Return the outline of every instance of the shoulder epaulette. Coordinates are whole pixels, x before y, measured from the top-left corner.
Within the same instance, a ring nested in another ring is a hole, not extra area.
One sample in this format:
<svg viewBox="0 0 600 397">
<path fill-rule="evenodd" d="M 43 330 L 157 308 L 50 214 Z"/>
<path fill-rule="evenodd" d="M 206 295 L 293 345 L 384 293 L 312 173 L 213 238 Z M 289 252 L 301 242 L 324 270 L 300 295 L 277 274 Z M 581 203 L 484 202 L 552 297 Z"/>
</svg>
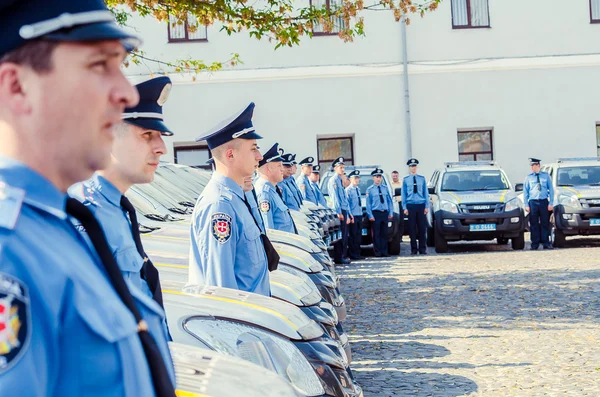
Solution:
<svg viewBox="0 0 600 397">
<path fill-rule="evenodd" d="M 21 210 L 25 195 L 25 190 L 10 186 L 0 181 L 0 228 L 5 228 L 11 230 L 15 227 Z"/>
</svg>

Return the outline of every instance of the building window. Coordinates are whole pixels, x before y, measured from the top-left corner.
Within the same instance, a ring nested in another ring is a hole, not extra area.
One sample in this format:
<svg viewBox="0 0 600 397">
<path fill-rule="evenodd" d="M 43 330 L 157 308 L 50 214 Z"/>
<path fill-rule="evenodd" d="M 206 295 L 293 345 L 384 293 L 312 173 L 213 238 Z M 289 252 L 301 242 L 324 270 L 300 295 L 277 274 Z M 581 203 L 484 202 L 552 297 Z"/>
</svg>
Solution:
<svg viewBox="0 0 600 397">
<path fill-rule="evenodd" d="M 590 15 L 591 23 L 600 23 L 600 0 L 590 0 Z"/>
<path fill-rule="evenodd" d="M 212 170 L 212 166 L 207 164 L 206 161 L 211 157 L 211 153 L 207 145 L 200 145 L 195 142 L 180 142 L 178 143 L 174 143 L 174 161 L 176 164 L 180 164 L 208 170 Z"/>
<path fill-rule="evenodd" d="M 331 32 L 325 32 L 324 24 L 319 24 L 315 23 L 313 26 L 313 34 L 317 36 L 320 35 L 337 35 L 341 30 L 345 29 L 345 20 L 341 16 L 337 17 L 333 17 L 332 21 Z M 326 10 L 334 11 L 342 5 L 342 0 L 310 0 L 311 6 L 315 8 L 320 9 L 324 6 L 328 9 Z"/>
<path fill-rule="evenodd" d="M 168 40 L 170 43 L 177 42 L 207 41 L 207 27 L 203 25 L 199 25 L 197 21 L 193 15 L 189 12 L 187 20 L 182 22 L 178 21 L 177 17 L 173 15 L 169 15 L 168 34 Z"/>
<path fill-rule="evenodd" d="M 453 29 L 474 28 L 489 28 L 490 24 L 488 0 L 452 0 L 451 3 Z"/>
<path fill-rule="evenodd" d="M 493 150 L 492 129 L 487 129 L 485 130 L 478 130 L 458 131 L 458 143 L 459 161 L 482 161 L 493 160 Z"/>
<path fill-rule="evenodd" d="M 339 157 L 343 157 L 346 165 L 354 165 L 353 144 L 353 137 L 342 137 L 340 138 L 319 138 L 317 141 L 318 161 L 321 167 L 321 171 L 324 172 L 330 169 L 333 161 Z"/>
<path fill-rule="evenodd" d="M 597 156 L 600 157 L 600 124 L 599 122 L 596 126 L 596 136 L 597 144 L 596 142 L 597 148 Z"/>
</svg>

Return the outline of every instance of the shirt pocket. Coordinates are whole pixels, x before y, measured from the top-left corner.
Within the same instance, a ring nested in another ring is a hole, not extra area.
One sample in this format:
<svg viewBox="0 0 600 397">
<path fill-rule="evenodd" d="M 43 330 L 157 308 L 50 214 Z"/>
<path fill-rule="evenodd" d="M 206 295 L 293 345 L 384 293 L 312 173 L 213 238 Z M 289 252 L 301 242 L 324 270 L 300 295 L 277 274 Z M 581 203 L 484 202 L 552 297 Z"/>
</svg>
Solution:
<svg viewBox="0 0 600 397">
<path fill-rule="evenodd" d="M 243 237 L 244 246 L 241 252 L 247 254 L 253 266 L 257 266 L 264 263 L 265 254 L 264 249 L 260 235 L 261 234 L 259 230 L 254 223 L 244 228 Z"/>
</svg>

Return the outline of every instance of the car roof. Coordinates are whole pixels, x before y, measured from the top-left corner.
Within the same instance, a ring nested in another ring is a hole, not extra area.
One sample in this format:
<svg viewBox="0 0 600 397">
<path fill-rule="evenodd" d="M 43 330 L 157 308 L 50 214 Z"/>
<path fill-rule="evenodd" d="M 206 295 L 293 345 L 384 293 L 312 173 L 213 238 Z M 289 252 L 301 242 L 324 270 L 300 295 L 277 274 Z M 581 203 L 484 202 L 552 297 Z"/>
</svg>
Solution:
<svg viewBox="0 0 600 397">
<path fill-rule="evenodd" d="M 499 171 L 503 171 L 501 167 L 497 166 L 491 166 L 480 165 L 476 166 L 461 166 L 445 167 L 438 169 L 443 172 L 468 171 L 483 171 L 490 170 Z"/>
<path fill-rule="evenodd" d="M 597 158 L 591 157 L 589 158 L 571 158 L 559 159 L 555 162 L 547 164 L 545 166 L 551 166 L 555 168 L 566 167 L 589 166 L 600 166 L 600 157 Z"/>
</svg>

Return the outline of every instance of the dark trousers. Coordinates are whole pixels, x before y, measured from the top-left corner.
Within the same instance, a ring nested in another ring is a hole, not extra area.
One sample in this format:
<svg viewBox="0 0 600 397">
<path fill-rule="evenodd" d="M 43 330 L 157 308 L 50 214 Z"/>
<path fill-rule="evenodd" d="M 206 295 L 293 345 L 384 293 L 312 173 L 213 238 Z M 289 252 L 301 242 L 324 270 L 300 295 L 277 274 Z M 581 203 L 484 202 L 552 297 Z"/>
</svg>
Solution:
<svg viewBox="0 0 600 397">
<path fill-rule="evenodd" d="M 425 204 L 407 204 L 406 207 L 408 211 L 409 232 L 411 241 L 411 252 L 417 252 L 417 236 L 418 238 L 418 251 L 421 253 L 425 253 L 427 249 L 426 242 L 426 235 L 427 221 L 424 212 L 425 208 Z"/>
<path fill-rule="evenodd" d="M 373 211 L 373 216 L 375 220 L 372 224 L 372 234 L 374 251 L 375 255 L 388 255 L 388 211 Z"/>
<path fill-rule="evenodd" d="M 335 244 L 334 249 L 334 261 L 339 262 L 342 260 L 340 259 L 347 257 L 348 233 L 349 229 L 347 224 L 348 212 L 347 210 L 342 210 L 342 214 L 344 218 L 340 225 L 342 232 L 342 239 Z"/>
<path fill-rule="evenodd" d="M 549 246 L 549 219 L 550 215 L 548 209 L 548 199 L 542 200 L 530 200 L 529 202 L 530 212 L 529 217 L 531 237 L 531 242 L 533 247 L 537 247 L 541 243 L 545 246 Z"/>
<path fill-rule="evenodd" d="M 351 259 L 358 259 L 360 256 L 360 245 L 362 237 L 362 215 L 354 215 L 354 223 L 349 224 L 349 232 L 348 247 L 349 255 Z"/>
</svg>

